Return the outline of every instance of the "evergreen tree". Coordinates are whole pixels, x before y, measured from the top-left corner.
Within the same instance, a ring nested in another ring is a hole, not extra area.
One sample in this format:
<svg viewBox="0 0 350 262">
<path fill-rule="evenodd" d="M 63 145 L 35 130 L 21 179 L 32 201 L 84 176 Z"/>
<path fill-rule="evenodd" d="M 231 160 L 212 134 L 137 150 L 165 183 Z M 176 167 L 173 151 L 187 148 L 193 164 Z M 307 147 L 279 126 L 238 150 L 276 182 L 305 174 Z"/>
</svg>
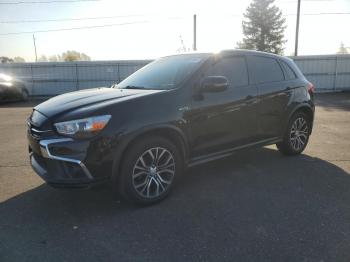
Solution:
<svg viewBox="0 0 350 262">
<path fill-rule="evenodd" d="M 277 6 L 273 5 L 274 0 L 253 0 L 253 1 L 246 10 L 242 24 L 244 37 L 242 42 L 238 43 L 238 47 L 244 49 L 249 49 L 268 52 L 278 54 L 283 54 L 283 44 L 287 41 L 284 40 L 285 20 L 282 16 L 282 12 Z"/>
</svg>

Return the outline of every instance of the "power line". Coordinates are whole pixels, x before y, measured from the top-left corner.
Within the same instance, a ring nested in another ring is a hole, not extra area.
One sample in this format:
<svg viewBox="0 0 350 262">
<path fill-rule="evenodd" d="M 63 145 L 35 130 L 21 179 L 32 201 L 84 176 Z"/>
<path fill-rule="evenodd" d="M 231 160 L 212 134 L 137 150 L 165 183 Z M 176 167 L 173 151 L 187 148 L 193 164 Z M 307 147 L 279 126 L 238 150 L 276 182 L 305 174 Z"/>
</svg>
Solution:
<svg viewBox="0 0 350 262">
<path fill-rule="evenodd" d="M 129 22 L 98 25 L 86 26 L 79 27 L 63 28 L 43 30 L 31 31 L 14 32 L 4 33 L 0 33 L 0 36 L 12 35 L 25 34 L 29 34 L 49 32 L 65 31 L 85 29 L 101 28 L 104 27 L 119 26 L 135 24 L 147 23 L 151 22 L 148 19 L 143 21 Z M 73 21 L 86 20 L 109 19 L 114 18 L 131 17 L 144 16 L 142 15 L 126 15 L 124 16 L 114 16 L 98 17 L 76 18 L 59 19 L 39 20 L 30 20 L 8 21 L 0 21 L 0 23 L 16 23 L 37 22 L 43 22 L 66 21 Z M 302 16 L 307 15 L 313 16 L 320 15 L 349 15 L 350 12 L 334 12 L 332 13 L 309 13 L 299 14 Z M 179 19 L 182 17 L 170 17 L 167 19 Z M 283 16 L 293 16 L 297 14 L 287 14 Z M 242 16 L 240 15 L 230 15 L 233 16 Z"/>
<path fill-rule="evenodd" d="M 0 5 L 11 5 L 28 4 L 42 4 L 59 3 L 67 3 L 84 2 L 92 2 L 103 1 L 101 0 L 49 0 L 51 1 L 47 0 L 48 1 L 43 0 L 45 1 L 26 1 L 8 2 L 0 2 Z"/>
<path fill-rule="evenodd" d="M 299 15 L 304 16 L 310 16 L 325 15 L 349 15 L 350 13 L 350 12 L 324 12 L 322 13 L 302 13 Z M 293 16 L 298 14 L 285 14 L 285 16 Z"/>
<path fill-rule="evenodd" d="M 137 17 L 148 16 L 146 15 L 120 15 L 116 16 L 109 16 L 93 17 L 73 18 L 52 19 L 32 20 L 14 20 L 0 21 L 0 23 L 6 24 L 9 23 L 9 24 L 14 23 L 35 23 L 52 22 L 77 21 L 90 20 L 109 19 L 122 18 Z M 322 13 L 305 13 L 300 15 L 304 15 L 307 16 L 320 15 L 349 15 L 350 13 L 350 12 L 330 12 L 326 13 L 324 12 Z M 243 15 L 236 14 L 232 15 L 229 16 L 241 17 Z M 297 14 L 295 14 L 286 14 L 283 16 L 293 16 Z"/>
<path fill-rule="evenodd" d="M 141 21 L 122 23 L 108 24 L 91 26 L 77 27 L 67 28 L 51 29 L 47 30 L 29 31 L 16 32 L 4 33 L 0 33 L 0 36 L 12 35 L 25 34 L 43 33 L 48 32 L 49 32 L 68 31 L 73 30 L 87 29 L 98 28 L 115 26 L 119 26 L 137 24 L 148 23 L 151 21 L 144 20 L 146 21 Z"/>
<path fill-rule="evenodd" d="M 88 29 L 99 28 L 116 26 L 120 26 L 136 24 L 150 23 L 152 21 L 148 20 L 145 20 L 141 21 L 129 22 L 121 23 L 105 24 L 101 25 L 97 25 L 78 27 L 65 28 L 51 29 L 47 30 L 29 31 L 16 32 L 4 33 L 0 33 L 0 36 L 16 35 L 21 34 L 29 34 L 40 33 L 51 32 L 66 31 L 75 30 Z M 170 17 L 167 19 L 172 20 L 182 19 L 180 18 L 182 17 Z"/>
<path fill-rule="evenodd" d="M 117 16 L 113 16 L 95 17 L 75 18 L 71 18 L 55 19 L 37 20 L 16 20 L 0 21 L 0 23 L 36 23 L 41 22 L 39 23 L 46 22 L 52 22 L 71 21 L 92 20 L 104 19 L 123 18 L 136 17 L 145 16 L 143 15 L 121 15 Z"/>
</svg>

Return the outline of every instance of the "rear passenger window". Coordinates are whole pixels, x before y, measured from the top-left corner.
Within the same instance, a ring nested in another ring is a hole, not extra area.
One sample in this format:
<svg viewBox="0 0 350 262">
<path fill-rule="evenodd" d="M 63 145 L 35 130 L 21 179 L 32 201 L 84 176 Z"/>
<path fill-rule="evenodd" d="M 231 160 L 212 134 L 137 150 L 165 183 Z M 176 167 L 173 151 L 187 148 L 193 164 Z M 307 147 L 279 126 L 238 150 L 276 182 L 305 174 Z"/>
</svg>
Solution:
<svg viewBox="0 0 350 262">
<path fill-rule="evenodd" d="M 285 76 L 286 80 L 290 80 L 295 79 L 297 78 L 295 73 L 292 69 L 286 62 L 282 61 L 280 61 L 283 68 L 285 72 Z"/>
<path fill-rule="evenodd" d="M 253 56 L 252 63 L 251 68 L 252 66 L 252 73 L 254 77 L 256 83 L 266 83 L 271 82 L 282 81 L 284 80 L 284 76 L 281 68 L 276 59 L 267 57 L 257 56 Z"/>
<path fill-rule="evenodd" d="M 248 85 L 248 77 L 246 61 L 244 57 L 236 56 L 238 57 L 227 57 L 223 58 L 215 64 L 213 66 L 211 70 L 207 74 L 207 75 L 218 76 L 225 76 L 228 80 L 231 88 L 232 87 L 239 87 Z"/>
</svg>

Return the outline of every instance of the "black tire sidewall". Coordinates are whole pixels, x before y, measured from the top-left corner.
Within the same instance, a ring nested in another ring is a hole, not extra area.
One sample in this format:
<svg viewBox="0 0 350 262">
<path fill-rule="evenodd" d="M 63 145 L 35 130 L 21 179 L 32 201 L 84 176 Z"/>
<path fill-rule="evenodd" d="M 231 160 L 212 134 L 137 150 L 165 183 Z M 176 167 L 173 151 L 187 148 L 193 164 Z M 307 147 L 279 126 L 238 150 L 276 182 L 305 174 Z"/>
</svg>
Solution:
<svg viewBox="0 0 350 262">
<path fill-rule="evenodd" d="M 137 141 L 131 145 L 128 149 L 124 158 L 123 159 L 121 164 L 119 184 L 119 191 L 124 198 L 136 204 L 144 205 L 148 205 L 156 203 L 160 201 L 169 195 L 180 176 L 183 170 L 183 160 L 176 146 L 171 142 L 164 138 L 160 137 L 148 137 Z M 150 199 L 144 198 L 138 194 L 133 185 L 132 176 L 134 165 L 139 157 L 147 150 L 153 147 L 158 147 L 162 147 L 170 151 L 174 158 L 175 162 L 175 172 L 173 180 L 171 184 L 168 188 L 166 192 L 155 198 Z"/>
</svg>

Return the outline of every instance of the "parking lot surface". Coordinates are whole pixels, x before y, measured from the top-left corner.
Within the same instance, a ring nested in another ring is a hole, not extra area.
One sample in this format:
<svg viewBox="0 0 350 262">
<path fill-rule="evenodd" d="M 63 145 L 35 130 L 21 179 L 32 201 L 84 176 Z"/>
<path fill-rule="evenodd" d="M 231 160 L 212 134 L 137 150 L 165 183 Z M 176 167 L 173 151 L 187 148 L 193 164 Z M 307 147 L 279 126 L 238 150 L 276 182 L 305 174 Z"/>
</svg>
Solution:
<svg viewBox="0 0 350 262">
<path fill-rule="evenodd" d="M 59 190 L 50 188 L 32 171 L 28 161 L 25 120 L 29 115 L 35 102 L 0 105 L 0 261 L 291 261 L 350 261 L 350 93 L 345 93 L 331 94 L 318 94 L 314 130 L 307 148 L 300 157 L 283 157 L 274 146 L 237 152 L 234 156 L 190 169 L 169 198 L 157 205 L 145 208 L 137 208 L 116 198 L 107 184 L 88 190 Z"/>
</svg>

